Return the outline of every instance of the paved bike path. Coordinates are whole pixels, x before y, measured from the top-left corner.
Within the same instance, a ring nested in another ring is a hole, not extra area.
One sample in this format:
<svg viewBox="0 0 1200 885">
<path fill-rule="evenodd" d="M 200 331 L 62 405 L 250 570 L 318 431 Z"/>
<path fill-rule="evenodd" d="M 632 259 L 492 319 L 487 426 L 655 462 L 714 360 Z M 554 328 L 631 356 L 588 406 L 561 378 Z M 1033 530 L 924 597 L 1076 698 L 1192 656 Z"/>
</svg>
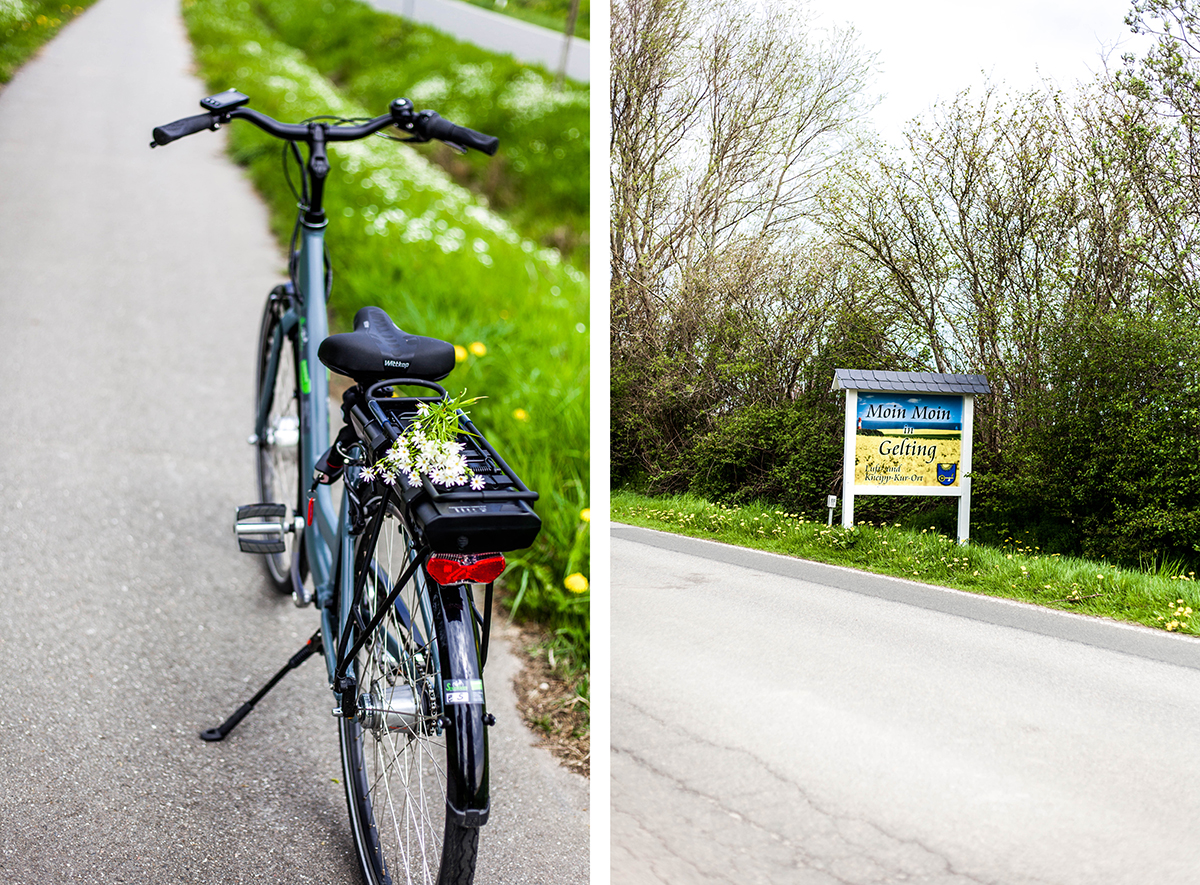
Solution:
<svg viewBox="0 0 1200 885">
<path fill-rule="evenodd" d="M 228 527 L 233 507 L 250 499 L 253 481 L 248 435 L 256 328 L 262 297 L 284 269 L 282 256 L 268 234 L 266 213 L 242 175 L 223 155 L 221 136 L 205 133 L 153 153 L 147 147 L 152 126 L 192 113 L 205 88 L 190 74 L 190 50 L 171 0 L 102 0 L 62 31 L 0 94 L 0 435 L 5 451 L 0 487 L 0 882 L 357 882 L 328 693 L 318 660 L 289 675 L 224 744 L 205 745 L 196 734 L 221 720 L 310 636 L 317 619 L 267 588 L 255 559 L 237 552 Z M 588 876 L 587 783 L 557 767 L 520 724 L 511 699 L 512 657 L 493 653 L 487 685 L 498 721 L 493 737 L 493 815 L 481 838 L 478 882 L 585 882 Z"/>
</svg>

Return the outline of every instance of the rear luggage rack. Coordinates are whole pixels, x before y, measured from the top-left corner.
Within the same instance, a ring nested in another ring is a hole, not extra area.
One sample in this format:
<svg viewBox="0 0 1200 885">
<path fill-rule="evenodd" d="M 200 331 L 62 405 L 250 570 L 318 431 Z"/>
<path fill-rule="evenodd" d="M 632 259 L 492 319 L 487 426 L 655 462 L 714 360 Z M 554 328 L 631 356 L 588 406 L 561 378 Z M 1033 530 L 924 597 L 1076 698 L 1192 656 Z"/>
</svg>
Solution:
<svg viewBox="0 0 1200 885">
<path fill-rule="evenodd" d="M 395 494 L 413 527 L 434 552 L 452 553 L 504 552 L 530 546 L 536 537 L 542 524 L 531 506 L 539 494 L 527 487 L 463 412 L 459 410 L 459 442 L 464 444 L 463 454 L 471 471 L 484 482 L 482 490 L 459 487 L 440 490 L 422 473 L 419 486 L 411 486 L 402 478 L 395 483 Z M 356 405 L 348 411 L 359 437 L 369 440 L 375 460 L 383 456 L 394 441 L 416 421 L 418 405 L 440 401 L 446 393 L 439 385 L 422 379 L 398 378 L 382 380 L 366 389 L 366 411 Z M 393 387 L 418 386 L 437 391 L 438 396 L 392 396 Z"/>
</svg>

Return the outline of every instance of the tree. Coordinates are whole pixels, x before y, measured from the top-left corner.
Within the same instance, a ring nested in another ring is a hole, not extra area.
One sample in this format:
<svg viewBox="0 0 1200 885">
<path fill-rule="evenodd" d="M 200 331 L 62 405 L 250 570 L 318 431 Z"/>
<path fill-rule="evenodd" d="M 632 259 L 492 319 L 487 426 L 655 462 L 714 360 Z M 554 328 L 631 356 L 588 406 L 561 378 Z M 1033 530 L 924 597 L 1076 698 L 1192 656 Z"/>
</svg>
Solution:
<svg viewBox="0 0 1200 885">
<path fill-rule="evenodd" d="M 847 170 L 839 198 L 826 204 L 826 224 L 845 246 L 858 252 L 875 270 L 906 318 L 905 346 L 911 354 L 926 353 L 935 371 L 986 373 L 995 392 L 981 413 L 983 441 L 987 445 L 987 411 L 1008 410 L 1040 387 L 1047 335 L 1075 293 L 1075 260 L 1079 247 L 1081 208 L 1075 173 L 1066 150 L 1058 95 L 1037 91 L 1005 101 L 990 86 L 977 101 L 968 91 L 940 109 L 932 124 L 914 123 L 907 132 L 907 159 L 877 155 L 868 167 L 860 163 Z"/>
<path fill-rule="evenodd" d="M 1200 307 L 1200 118 L 1200 10 L 1195 0 L 1135 0 L 1125 20 L 1133 32 L 1154 36 L 1156 41 L 1143 59 L 1125 58 L 1126 67 L 1114 79 L 1114 92 L 1132 100 L 1125 103 L 1130 112 L 1117 119 L 1136 188 L 1148 209 L 1147 220 L 1163 247 L 1153 252 L 1153 267 L 1163 288 Z"/>
<path fill-rule="evenodd" d="M 733 354 L 751 352 L 740 344 L 754 335 L 765 338 L 766 321 L 753 311 L 762 306 L 778 320 L 781 308 L 767 293 L 780 287 L 767 280 L 787 265 L 780 246 L 797 231 L 824 179 L 824 173 L 866 106 L 860 97 L 872 60 L 856 48 L 852 33 L 834 32 L 822 43 L 813 39 L 805 17 L 788 6 L 755 7 L 730 0 L 619 0 L 612 8 L 610 279 L 615 464 L 650 467 L 684 448 L 687 438 L 746 381 L 752 366 Z"/>
<path fill-rule="evenodd" d="M 1152 36 L 1157 39 L 1143 60 L 1126 58 L 1125 84 L 1132 90 L 1158 103 L 1163 113 L 1175 117 L 1187 128 L 1194 131 L 1200 123 L 1200 11 L 1193 0 L 1135 0 L 1124 21 L 1134 33 Z"/>
</svg>

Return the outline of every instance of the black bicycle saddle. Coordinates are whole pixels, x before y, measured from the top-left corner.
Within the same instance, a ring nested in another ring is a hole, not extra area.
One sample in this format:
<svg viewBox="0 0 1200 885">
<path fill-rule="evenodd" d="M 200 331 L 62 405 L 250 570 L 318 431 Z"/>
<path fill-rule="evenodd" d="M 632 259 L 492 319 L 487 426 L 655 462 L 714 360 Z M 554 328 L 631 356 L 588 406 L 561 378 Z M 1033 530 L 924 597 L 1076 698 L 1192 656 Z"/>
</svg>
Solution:
<svg viewBox="0 0 1200 885">
<path fill-rule="evenodd" d="M 407 377 L 436 381 L 446 377 L 455 366 L 455 352 L 452 344 L 436 339 L 414 335 L 401 330 L 381 308 L 370 306 L 359 309 L 354 318 L 354 331 L 330 336 L 324 339 L 317 350 L 321 362 L 334 372 L 350 377 L 360 384 L 371 384 L 386 378 Z"/>
</svg>

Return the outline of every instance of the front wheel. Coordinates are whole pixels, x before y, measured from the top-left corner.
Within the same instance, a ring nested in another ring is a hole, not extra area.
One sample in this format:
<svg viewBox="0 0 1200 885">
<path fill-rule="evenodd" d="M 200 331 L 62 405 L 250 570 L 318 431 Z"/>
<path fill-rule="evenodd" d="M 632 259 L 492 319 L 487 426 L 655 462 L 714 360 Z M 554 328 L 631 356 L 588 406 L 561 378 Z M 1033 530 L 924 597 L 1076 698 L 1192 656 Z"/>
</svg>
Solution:
<svg viewBox="0 0 1200 885">
<path fill-rule="evenodd" d="M 404 882 L 426 885 L 471 885 L 478 846 L 478 826 L 462 826 L 447 810 L 447 773 L 456 750 L 448 746 L 439 647 L 442 642 L 424 574 L 418 569 L 349 668 L 358 686 L 357 719 L 338 719 L 346 796 L 360 866 L 369 885 Z M 363 532 L 355 558 L 356 572 L 366 570 L 364 595 L 356 612 L 345 601 L 341 621 L 355 631 L 371 620 L 413 558 L 403 525 L 393 511 L 384 516 L 373 552 L 364 550 L 371 532 Z"/>
<path fill-rule="evenodd" d="M 301 430 L 300 401 L 300 383 L 297 355 L 296 315 L 286 286 L 281 286 L 272 292 L 266 306 L 260 330 L 257 363 L 255 442 L 257 482 L 260 502 L 286 505 L 286 518 L 294 526 L 297 515 L 301 512 L 300 440 Z M 296 546 L 301 536 L 297 530 L 283 533 L 285 551 L 263 554 L 265 565 L 275 587 L 282 593 L 293 592 L 292 573 Z"/>
</svg>

